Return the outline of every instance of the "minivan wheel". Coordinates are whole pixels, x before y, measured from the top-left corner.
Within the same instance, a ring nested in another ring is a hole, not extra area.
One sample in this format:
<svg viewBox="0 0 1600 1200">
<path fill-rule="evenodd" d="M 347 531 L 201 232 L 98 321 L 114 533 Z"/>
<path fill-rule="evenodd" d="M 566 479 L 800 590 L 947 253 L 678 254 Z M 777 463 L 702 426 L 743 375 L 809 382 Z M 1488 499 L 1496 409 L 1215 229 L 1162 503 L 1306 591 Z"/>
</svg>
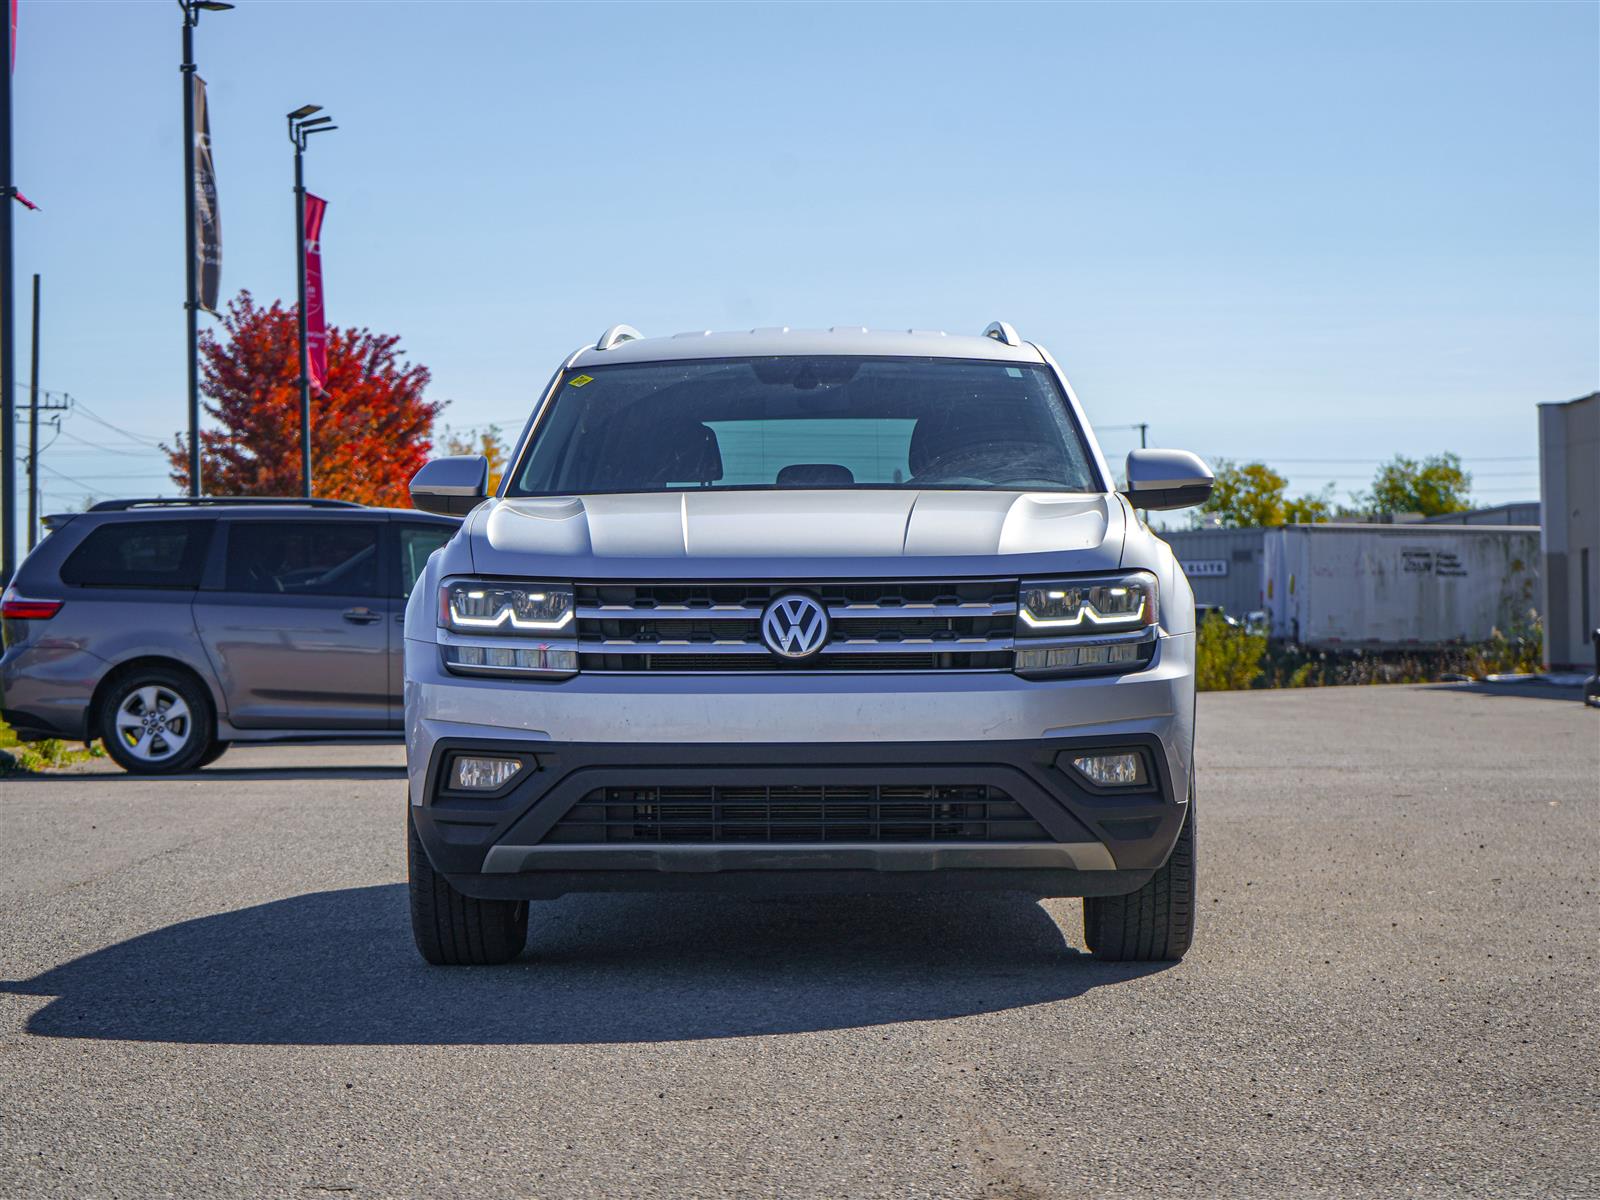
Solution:
<svg viewBox="0 0 1600 1200">
<path fill-rule="evenodd" d="M 464 895 L 452 886 L 445 877 L 433 869 L 408 812 L 408 865 L 410 906 L 415 943 L 423 958 L 432 965 L 499 965 L 515 959 L 526 946 L 529 907 L 525 901 L 485 900 Z"/>
<path fill-rule="evenodd" d="M 213 747 L 213 717 L 211 703 L 202 685 L 179 671 L 150 666 L 131 672 L 111 686 L 101 706 L 97 729 L 108 754 L 124 769 L 135 774 L 167 774 L 188 771 L 198 766 Z"/>
<path fill-rule="evenodd" d="M 1084 901 L 1084 927 L 1086 943 L 1091 952 L 1102 961 L 1180 961 L 1193 941 L 1196 900 L 1196 855 L 1195 808 L 1192 789 L 1182 829 L 1168 860 L 1140 890 L 1121 896 L 1087 897 Z"/>
<path fill-rule="evenodd" d="M 214 740 L 198 762 L 197 766 L 204 767 L 209 765 L 217 760 L 227 751 L 231 744 L 230 742 L 221 740 Z"/>
</svg>

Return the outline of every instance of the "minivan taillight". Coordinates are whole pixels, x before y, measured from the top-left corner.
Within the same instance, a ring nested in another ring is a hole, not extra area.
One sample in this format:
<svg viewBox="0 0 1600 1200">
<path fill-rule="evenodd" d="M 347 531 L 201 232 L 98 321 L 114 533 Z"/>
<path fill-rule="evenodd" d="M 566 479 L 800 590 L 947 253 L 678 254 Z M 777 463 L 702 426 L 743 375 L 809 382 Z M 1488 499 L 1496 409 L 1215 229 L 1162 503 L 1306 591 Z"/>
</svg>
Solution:
<svg viewBox="0 0 1600 1200">
<path fill-rule="evenodd" d="M 30 599 L 19 595 L 14 587 L 7 589 L 0 599 L 0 618 L 11 620 L 46 620 L 52 618 L 62 608 L 63 602 L 59 600 Z"/>
</svg>

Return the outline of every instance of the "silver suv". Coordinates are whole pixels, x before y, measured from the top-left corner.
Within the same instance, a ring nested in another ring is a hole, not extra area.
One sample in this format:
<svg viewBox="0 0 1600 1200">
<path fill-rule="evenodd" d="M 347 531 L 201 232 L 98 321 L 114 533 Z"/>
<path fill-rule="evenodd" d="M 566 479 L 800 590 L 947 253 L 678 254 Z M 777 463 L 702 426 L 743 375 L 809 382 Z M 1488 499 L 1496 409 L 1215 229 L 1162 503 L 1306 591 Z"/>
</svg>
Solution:
<svg viewBox="0 0 1600 1200">
<path fill-rule="evenodd" d="M 212 761 L 233 741 L 397 736 L 401 720 L 401 612 L 426 558 L 455 533 L 458 522 L 438 516 L 330 501 L 210 498 L 201 500 L 120 500 L 48 519 L 52 531 L 26 558 L 0 602 L 4 652 L 0 657 L 0 715 L 24 738 L 102 739 L 110 756 L 131 773 L 154 774 L 189 771 Z"/>
<path fill-rule="evenodd" d="M 1043 897 L 1083 896 L 1087 945 L 1106 960 L 1179 959 L 1191 943 L 1194 915 L 1194 603 L 1173 552 L 1138 519 L 1135 510 L 1189 507 L 1210 494 L 1211 471 L 1185 451 L 1136 450 L 1120 493 L 1066 378 L 1047 353 L 998 323 L 980 337 L 842 329 L 644 337 L 618 326 L 564 362 L 540 398 L 493 499 L 483 458 L 434 460 L 411 483 L 418 508 L 467 516 L 458 535 L 428 563 L 405 614 L 405 718 L 408 749 L 410 898 L 416 945 L 430 963 L 506 962 L 525 947 L 529 901 L 580 891 L 838 891 L 1019 890 Z"/>
</svg>

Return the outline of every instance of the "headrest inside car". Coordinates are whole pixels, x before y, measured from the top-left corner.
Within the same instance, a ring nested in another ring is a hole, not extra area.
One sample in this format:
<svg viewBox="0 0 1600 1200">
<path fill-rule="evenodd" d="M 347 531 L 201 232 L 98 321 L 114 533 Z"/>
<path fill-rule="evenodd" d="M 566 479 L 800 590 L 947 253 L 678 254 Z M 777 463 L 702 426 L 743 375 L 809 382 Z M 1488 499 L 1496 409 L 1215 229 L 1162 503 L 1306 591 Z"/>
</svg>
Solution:
<svg viewBox="0 0 1600 1200">
<path fill-rule="evenodd" d="M 853 472 L 841 465 L 828 463 L 801 463 L 784 466 L 777 474 L 776 485 L 782 487 L 846 486 L 855 483 Z"/>
<path fill-rule="evenodd" d="M 722 479 L 724 471 L 719 445 L 715 432 L 705 424 L 694 423 L 679 426 L 666 430 L 664 439 L 657 447 L 657 469 L 654 477 L 658 484 L 689 482 L 694 483 L 707 483 Z"/>
</svg>

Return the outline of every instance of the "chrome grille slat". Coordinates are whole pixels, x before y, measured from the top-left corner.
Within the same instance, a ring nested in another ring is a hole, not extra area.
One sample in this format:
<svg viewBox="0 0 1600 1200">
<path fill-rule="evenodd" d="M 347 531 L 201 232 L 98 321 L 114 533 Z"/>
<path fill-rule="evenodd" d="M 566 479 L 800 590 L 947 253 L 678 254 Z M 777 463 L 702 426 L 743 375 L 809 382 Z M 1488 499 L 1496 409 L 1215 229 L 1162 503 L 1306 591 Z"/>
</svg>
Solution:
<svg viewBox="0 0 1600 1200">
<path fill-rule="evenodd" d="M 578 620 L 629 619 L 664 621 L 690 621 L 710 618 L 759 621 L 764 607 L 742 605 L 717 605 L 698 607 L 683 605 L 647 605 L 579 605 L 576 610 Z M 837 621 L 886 618 L 902 615 L 921 618 L 936 617 L 992 617 L 1015 616 L 1017 609 L 1015 602 L 973 604 L 847 604 L 826 606 L 830 618 Z"/>
<path fill-rule="evenodd" d="M 578 646 L 584 671 L 666 672 L 900 670 L 1009 670 L 1017 611 L 1016 579 L 935 580 L 579 582 L 575 599 Z M 761 618 L 770 599 L 789 591 L 804 591 L 820 599 L 833 626 L 828 644 L 812 658 L 799 663 L 786 662 L 771 654 L 761 637 Z"/>
</svg>

